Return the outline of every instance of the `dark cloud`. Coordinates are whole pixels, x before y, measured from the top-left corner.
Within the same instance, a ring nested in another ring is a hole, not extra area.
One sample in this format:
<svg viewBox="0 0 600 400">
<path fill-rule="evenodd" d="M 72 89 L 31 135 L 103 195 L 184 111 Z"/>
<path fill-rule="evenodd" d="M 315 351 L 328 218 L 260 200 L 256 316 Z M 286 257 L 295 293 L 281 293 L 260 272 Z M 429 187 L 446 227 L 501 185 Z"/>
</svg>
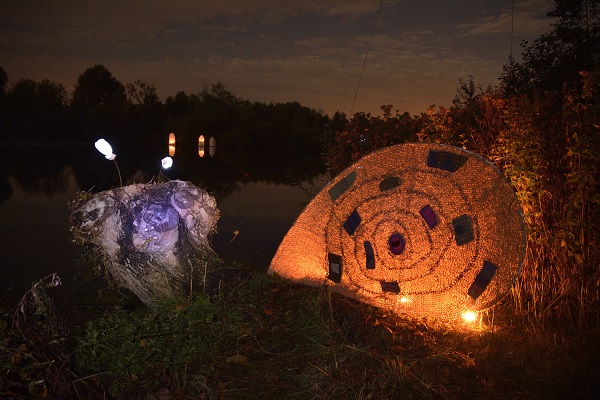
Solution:
<svg viewBox="0 0 600 400">
<path fill-rule="evenodd" d="M 169 3 L 157 0 L 111 1 L 56 1 L 42 2 L 22 0 L 5 4 L 0 19 L 0 57 L 12 83 L 22 77 L 37 79 L 47 78 L 65 84 L 70 91 L 84 69 L 98 63 L 104 64 L 123 84 L 139 79 L 155 84 L 162 98 L 182 90 L 192 94 L 204 86 L 221 81 L 236 95 L 252 100 L 269 102 L 298 101 L 331 114 L 337 110 L 349 112 L 363 64 L 379 5 L 376 1 L 319 1 L 297 0 L 292 3 L 277 1 L 179 1 Z M 375 31 L 354 110 L 380 113 L 379 105 L 392 104 L 401 111 L 422 112 L 431 104 L 450 105 L 460 79 L 472 74 L 482 85 L 495 84 L 510 50 L 512 11 L 512 1 L 384 1 Z M 514 17 L 514 43 L 534 39 L 549 28 L 550 20 L 544 16 L 552 7 L 552 0 L 517 1 Z"/>
</svg>

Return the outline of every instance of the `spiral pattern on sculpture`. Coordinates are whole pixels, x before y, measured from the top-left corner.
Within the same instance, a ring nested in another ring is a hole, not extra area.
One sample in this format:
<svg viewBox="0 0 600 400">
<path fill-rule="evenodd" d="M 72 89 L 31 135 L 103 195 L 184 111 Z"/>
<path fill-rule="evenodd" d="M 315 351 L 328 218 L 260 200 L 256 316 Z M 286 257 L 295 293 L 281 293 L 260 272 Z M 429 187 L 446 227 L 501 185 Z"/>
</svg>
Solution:
<svg viewBox="0 0 600 400">
<path fill-rule="evenodd" d="M 520 271 L 526 244 L 525 229 L 521 211 L 512 188 L 503 175 L 494 165 L 474 153 L 452 146 L 419 143 L 392 146 L 367 155 L 344 171 L 320 192 L 306 208 L 285 237 L 272 262 L 270 270 L 289 278 L 316 285 L 325 283 L 341 293 L 399 313 L 421 316 L 452 318 L 468 310 L 482 310 L 494 304 L 507 293 Z"/>
</svg>

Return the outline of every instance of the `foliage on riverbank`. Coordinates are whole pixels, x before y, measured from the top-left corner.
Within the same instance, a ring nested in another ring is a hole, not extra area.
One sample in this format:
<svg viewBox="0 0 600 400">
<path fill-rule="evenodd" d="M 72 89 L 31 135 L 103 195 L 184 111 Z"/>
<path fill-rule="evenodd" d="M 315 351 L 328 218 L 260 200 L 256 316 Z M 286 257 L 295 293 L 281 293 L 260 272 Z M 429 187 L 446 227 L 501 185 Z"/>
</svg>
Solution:
<svg viewBox="0 0 600 400">
<path fill-rule="evenodd" d="M 521 277 L 511 292 L 511 301 L 508 305 L 519 319 L 525 321 L 537 330 L 554 330 L 576 332 L 599 329 L 600 312 L 600 227 L 597 222 L 600 215 L 600 73 L 581 72 L 580 81 L 565 85 L 563 92 L 523 96 L 505 97 L 499 89 L 479 90 L 472 81 L 462 85 L 451 109 L 433 107 L 421 115 L 417 123 L 403 114 L 392 115 L 390 106 L 383 107 L 383 118 L 357 113 L 344 131 L 338 132 L 328 144 L 327 160 L 329 169 L 338 172 L 367 153 L 382 147 L 408 141 L 418 141 L 451 144 L 481 154 L 502 170 L 514 188 L 523 210 L 528 230 L 528 249 Z"/>
<path fill-rule="evenodd" d="M 220 399 L 268 398 L 273 399 L 337 398 L 360 399 L 406 399 L 522 398 L 537 399 L 590 398 L 597 387 L 599 348 L 597 331 L 582 331 L 575 335 L 560 334 L 515 320 L 506 306 L 483 316 L 479 324 L 452 326 L 433 321 L 404 319 L 335 294 L 326 289 L 297 285 L 272 276 L 258 274 L 211 302 L 202 295 L 165 301 L 150 307 L 133 307 L 123 299 L 112 306 L 98 304 L 61 309 L 53 306 L 51 281 L 41 282 L 17 309 L 5 314 L 2 322 L 0 354 L 1 395 L 15 398 Z"/>
</svg>

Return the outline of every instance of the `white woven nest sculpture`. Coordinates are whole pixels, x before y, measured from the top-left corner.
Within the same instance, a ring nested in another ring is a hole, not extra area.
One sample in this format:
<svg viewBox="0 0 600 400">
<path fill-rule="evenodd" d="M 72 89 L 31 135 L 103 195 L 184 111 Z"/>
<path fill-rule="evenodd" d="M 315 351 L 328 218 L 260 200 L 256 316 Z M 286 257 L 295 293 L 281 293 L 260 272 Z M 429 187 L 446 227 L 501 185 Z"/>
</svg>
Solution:
<svg viewBox="0 0 600 400">
<path fill-rule="evenodd" d="M 453 146 L 417 143 L 392 146 L 369 154 L 341 173 L 311 201 L 286 235 L 272 261 L 269 271 L 290 279 L 313 285 L 330 285 L 332 290 L 391 311 L 416 317 L 428 316 L 443 319 L 453 319 L 465 312 L 483 310 L 497 303 L 508 291 L 519 274 L 526 249 L 525 227 L 520 207 L 512 188 L 498 169 L 480 156 Z"/>
</svg>

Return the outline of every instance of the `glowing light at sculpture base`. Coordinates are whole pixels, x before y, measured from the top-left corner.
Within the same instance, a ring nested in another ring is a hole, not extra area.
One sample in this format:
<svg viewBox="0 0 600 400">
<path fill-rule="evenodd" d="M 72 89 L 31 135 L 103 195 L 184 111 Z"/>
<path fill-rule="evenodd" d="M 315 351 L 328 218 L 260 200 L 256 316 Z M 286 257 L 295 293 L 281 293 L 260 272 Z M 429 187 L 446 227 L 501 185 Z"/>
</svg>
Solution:
<svg viewBox="0 0 600 400">
<path fill-rule="evenodd" d="M 525 227 L 520 207 L 513 190 L 501 172 L 488 161 L 470 151 L 446 145 L 416 143 L 392 146 L 369 154 L 334 178 L 308 205 L 284 238 L 271 263 L 269 271 L 290 279 L 312 285 L 328 285 L 336 292 L 397 313 L 417 317 L 431 317 L 449 320 L 459 320 L 466 309 L 476 313 L 495 304 L 509 291 L 520 271 L 526 248 Z"/>
<path fill-rule="evenodd" d="M 468 323 L 471 323 L 476 321 L 477 317 L 477 313 L 476 313 L 472 311 L 467 311 L 462 314 L 462 316 L 463 320 Z"/>
</svg>

